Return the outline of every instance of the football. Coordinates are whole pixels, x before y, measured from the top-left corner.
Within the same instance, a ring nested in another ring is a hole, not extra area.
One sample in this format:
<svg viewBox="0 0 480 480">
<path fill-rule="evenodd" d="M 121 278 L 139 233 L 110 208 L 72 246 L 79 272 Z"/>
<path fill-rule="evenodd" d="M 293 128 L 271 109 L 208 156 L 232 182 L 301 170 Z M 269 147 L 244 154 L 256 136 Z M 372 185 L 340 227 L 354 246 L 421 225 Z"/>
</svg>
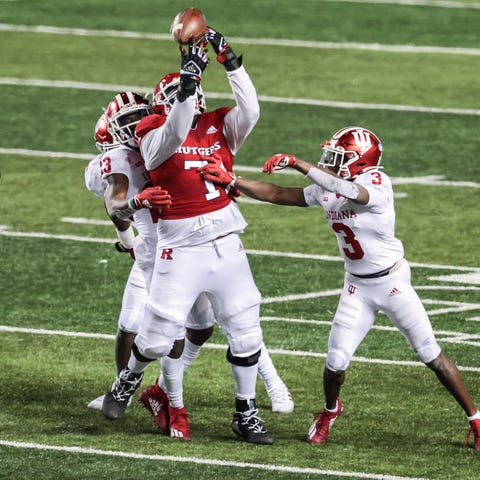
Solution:
<svg viewBox="0 0 480 480">
<path fill-rule="evenodd" d="M 207 27 L 205 15 L 203 13 L 200 9 L 194 7 L 190 7 L 178 13 L 172 23 L 170 31 L 174 40 L 180 44 L 184 45 L 188 43 L 191 37 L 194 37 L 194 41 L 197 42 L 202 37 L 205 32 Z"/>
</svg>

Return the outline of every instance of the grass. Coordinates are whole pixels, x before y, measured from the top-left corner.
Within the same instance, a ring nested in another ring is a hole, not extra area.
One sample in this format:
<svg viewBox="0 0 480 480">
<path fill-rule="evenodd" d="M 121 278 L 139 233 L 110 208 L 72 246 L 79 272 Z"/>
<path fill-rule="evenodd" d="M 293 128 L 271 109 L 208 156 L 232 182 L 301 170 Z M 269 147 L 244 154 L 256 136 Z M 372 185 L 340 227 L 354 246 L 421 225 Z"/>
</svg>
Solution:
<svg viewBox="0 0 480 480">
<path fill-rule="evenodd" d="M 124 286 L 132 261 L 112 248 L 114 233 L 110 226 L 69 223 L 63 217 L 107 219 L 101 202 L 85 189 L 82 176 L 87 159 L 13 154 L 8 150 L 0 152 L 0 226 L 2 265 L 0 277 L 2 388 L 0 392 L 0 479 L 146 478 L 248 479 L 393 478 L 463 479 L 478 476 L 478 454 L 462 445 L 467 428 L 464 415 L 428 369 L 420 365 L 404 339 L 383 314 L 356 353 L 341 394 L 346 407 L 327 444 L 315 449 L 304 441 L 313 414 L 323 406 L 322 375 L 329 328 L 338 297 L 324 293 L 342 287 L 343 271 L 335 240 L 319 210 L 239 203 L 249 225 L 243 237 L 258 286 L 267 302 L 261 308 L 264 338 L 277 368 L 294 396 L 296 408 L 289 416 L 272 415 L 266 393 L 259 380 L 257 394 L 262 417 L 277 440 L 272 448 L 238 442 L 229 427 L 233 406 L 233 383 L 225 356 L 225 339 L 217 330 L 209 342 L 217 348 L 205 348 L 185 375 L 185 398 L 192 417 L 193 442 L 180 443 L 160 435 L 146 411 L 135 402 L 122 418 L 112 423 L 84 405 L 109 387 L 114 376 L 113 339 Z M 94 155 L 93 128 L 100 112 L 121 85 L 135 85 L 150 90 L 165 72 L 178 69 L 178 53 L 171 41 L 4 31 L 0 32 L 1 50 L 0 77 L 26 79 L 26 85 L 1 83 L 2 107 L 0 148 Z M 348 102 L 385 103 L 479 110 L 478 56 L 265 46 L 252 43 L 232 46 L 243 55 L 259 95 Z M 477 148 L 478 115 L 329 107 L 262 100 L 262 118 L 237 156 L 236 165 L 257 167 L 259 172 L 237 172 L 252 178 L 265 178 L 259 168 L 272 153 L 287 151 L 316 162 L 321 142 L 342 126 L 358 123 L 377 132 L 386 147 L 383 164 L 392 178 L 440 176 L 449 181 L 479 183 Z M 413 267 L 413 282 L 426 305 L 445 352 L 463 368 L 464 380 L 478 402 L 478 289 L 474 291 L 480 265 L 477 187 L 410 183 L 395 183 L 397 230 Z M 243 1 L 227 8 L 224 2 L 202 0 L 196 4 L 227 37 L 239 37 L 476 48 L 479 9 L 306 0 L 300 7 L 289 2 Z M 172 16 L 186 5 L 176 2 L 127 1 L 33 2 L 29 0 L 2 5 L 0 23 L 167 33 Z M 206 92 L 230 92 L 223 71 L 213 60 L 203 80 Z M 34 86 L 31 79 L 89 82 L 111 85 L 110 89 Z M 285 185 L 306 185 L 301 175 L 276 175 L 270 179 Z M 454 274 L 472 274 L 464 283 L 433 278 Z M 326 296 L 287 300 L 285 296 L 319 292 Z M 268 255 L 269 251 L 303 253 L 307 258 Z M 207 96 L 209 109 L 232 102 Z M 155 365 L 147 370 L 144 386 L 152 382 L 158 373 Z M 41 329 L 68 334 L 39 333 Z"/>
</svg>

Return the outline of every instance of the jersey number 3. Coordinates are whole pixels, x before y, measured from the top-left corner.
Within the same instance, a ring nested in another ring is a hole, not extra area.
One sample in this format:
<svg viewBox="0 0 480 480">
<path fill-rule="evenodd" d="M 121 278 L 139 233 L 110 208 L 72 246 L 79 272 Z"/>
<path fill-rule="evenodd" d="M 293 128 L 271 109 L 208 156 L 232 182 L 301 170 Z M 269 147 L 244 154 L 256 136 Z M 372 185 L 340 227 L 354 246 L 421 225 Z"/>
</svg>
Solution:
<svg viewBox="0 0 480 480">
<path fill-rule="evenodd" d="M 342 235 L 344 244 L 347 245 L 343 249 L 347 257 L 351 260 L 359 260 L 364 257 L 364 252 L 359 242 L 355 237 L 355 233 L 346 225 L 342 223 L 333 223 L 332 228 L 336 233 Z"/>
</svg>

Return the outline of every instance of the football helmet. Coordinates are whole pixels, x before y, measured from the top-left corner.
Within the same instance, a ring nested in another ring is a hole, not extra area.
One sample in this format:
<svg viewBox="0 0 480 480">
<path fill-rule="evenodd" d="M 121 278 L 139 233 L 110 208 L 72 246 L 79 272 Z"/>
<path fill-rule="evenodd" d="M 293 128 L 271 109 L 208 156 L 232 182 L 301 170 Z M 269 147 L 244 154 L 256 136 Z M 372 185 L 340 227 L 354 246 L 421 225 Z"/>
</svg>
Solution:
<svg viewBox="0 0 480 480">
<path fill-rule="evenodd" d="M 149 101 L 141 95 L 130 91 L 126 91 L 118 94 L 114 97 L 107 107 L 106 114 L 108 121 L 108 130 L 115 141 L 121 144 L 125 144 L 131 147 L 137 147 L 134 139 L 135 127 L 140 121 L 144 117 L 153 113 L 153 109 Z"/>
<path fill-rule="evenodd" d="M 383 149 L 382 143 L 374 133 L 362 127 L 346 127 L 335 133 L 330 140 L 327 140 L 322 146 L 324 150 L 318 165 L 330 168 L 338 174 L 341 178 L 352 180 L 359 174 L 378 167 L 381 161 Z"/>
<path fill-rule="evenodd" d="M 155 113 L 167 116 L 170 112 L 176 97 L 177 91 L 180 84 L 180 73 L 169 73 L 162 78 L 156 86 L 153 93 L 153 98 L 152 102 L 154 111 Z M 198 85 L 196 90 L 197 100 L 195 111 L 195 115 L 199 115 L 206 110 L 206 103 L 203 91 L 200 85 Z"/>
<path fill-rule="evenodd" d="M 103 153 L 116 147 L 120 145 L 119 143 L 114 140 L 111 134 L 108 129 L 108 118 L 104 112 L 103 112 L 99 118 L 96 123 L 95 128 L 94 134 L 95 144 L 98 150 Z"/>
</svg>

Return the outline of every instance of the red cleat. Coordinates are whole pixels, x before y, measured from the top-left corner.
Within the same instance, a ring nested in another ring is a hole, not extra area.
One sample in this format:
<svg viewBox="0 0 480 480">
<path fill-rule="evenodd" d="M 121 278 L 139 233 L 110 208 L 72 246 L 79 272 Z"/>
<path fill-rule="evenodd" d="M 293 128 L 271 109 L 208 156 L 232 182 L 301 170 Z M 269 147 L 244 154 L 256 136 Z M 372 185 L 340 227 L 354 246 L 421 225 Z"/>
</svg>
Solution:
<svg viewBox="0 0 480 480">
<path fill-rule="evenodd" d="M 191 440 L 191 434 L 190 427 L 188 419 L 191 415 L 187 413 L 185 407 L 177 408 L 169 406 L 169 418 L 170 436 L 185 441 Z"/>
<path fill-rule="evenodd" d="M 167 435 L 170 433 L 169 428 L 169 403 L 167 395 L 158 385 L 157 381 L 155 385 L 149 386 L 140 393 L 139 397 L 139 401 L 151 414 L 158 427 L 163 433 Z"/>
<path fill-rule="evenodd" d="M 474 447 L 476 451 L 480 451 L 480 419 L 477 419 L 470 421 L 470 429 L 468 433 L 466 438 L 465 445 L 468 445 L 471 433 L 473 432 L 474 438 Z"/>
<path fill-rule="evenodd" d="M 334 422 L 341 414 L 343 410 L 343 406 L 341 401 L 338 397 L 337 412 L 331 412 L 325 409 L 321 412 L 315 415 L 314 421 L 309 430 L 307 437 L 307 442 L 316 444 L 323 443 L 328 439 L 329 433 L 331 427 Z"/>
</svg>

